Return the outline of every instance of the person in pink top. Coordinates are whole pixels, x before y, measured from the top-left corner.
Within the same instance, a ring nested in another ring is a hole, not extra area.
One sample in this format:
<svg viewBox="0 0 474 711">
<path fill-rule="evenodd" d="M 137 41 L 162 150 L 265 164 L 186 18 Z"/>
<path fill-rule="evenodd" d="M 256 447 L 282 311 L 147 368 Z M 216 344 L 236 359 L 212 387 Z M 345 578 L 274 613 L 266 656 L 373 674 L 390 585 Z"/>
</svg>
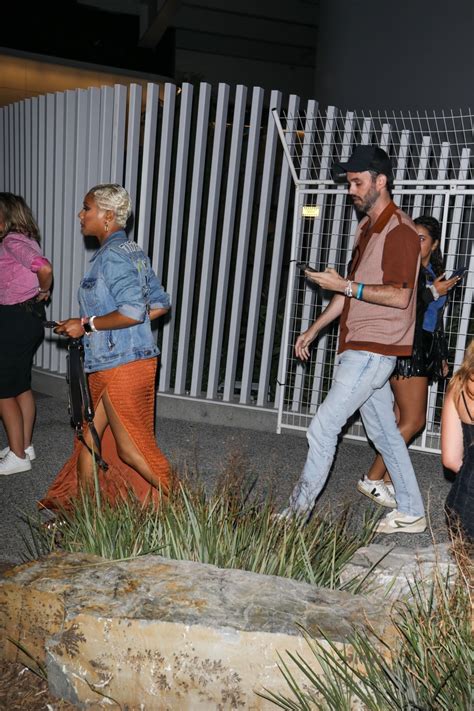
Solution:
<svg viewBox="0 0 474 711">
<path fill-rule="evenodd" d="M 31 386 L 31 369 L 34 355 L 44 336 L 45 302 L 49 300 L 53 277 L 53 271 L 50 262 L 41 254 L 39 229 L 30 209 L 22 197 L 4 191 L 0 196 L 0 415 L 7 434 L 8 446 L 0 452 L 0 475 L 7 475 L 30 470 L 35 453 L 32 443 L 32 434 L 36 413 L 36 408 Z"/>
</svg>

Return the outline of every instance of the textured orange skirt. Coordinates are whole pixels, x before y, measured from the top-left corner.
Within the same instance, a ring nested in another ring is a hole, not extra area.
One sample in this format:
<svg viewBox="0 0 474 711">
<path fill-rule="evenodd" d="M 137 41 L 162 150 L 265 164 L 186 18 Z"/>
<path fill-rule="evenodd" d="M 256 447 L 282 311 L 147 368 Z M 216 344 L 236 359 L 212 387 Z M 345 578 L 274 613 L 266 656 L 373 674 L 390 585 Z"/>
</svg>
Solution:
<svg viewBox="0 0 474 711">
<path fill-rule="evenodd" d="M 154 428 L 155 380 L 156 374 L 157 358 L 135 361 L 107 370 L 89 374 L 89 386 L 95 410 L 105 390 L 116 413 L 134 444 L 160 482 L 161 492 L 166 493 L 169 485 L 170 467 L 168 461 L 156 444 Z M 143 503 L 153 502 L 158 504 L 160 496 L 159 490 L 153 486 L 141 475 L 120 459 L 113 434 L 108 425 L 102 437 L 101 448 L 102 456 L 109 466 L 107 471 L 98 468 L 98 479 L 102 498 L 112 503 L 121 498 L 127 498 L 131 495 Z M 77 464 L 80 451 L 84 445 L 75 437 L 73 453 L 59 473 L 43 499 L 39 503 L 39 507 L 53 510 L 68 509 L 78 494 Z"/>
</svg>

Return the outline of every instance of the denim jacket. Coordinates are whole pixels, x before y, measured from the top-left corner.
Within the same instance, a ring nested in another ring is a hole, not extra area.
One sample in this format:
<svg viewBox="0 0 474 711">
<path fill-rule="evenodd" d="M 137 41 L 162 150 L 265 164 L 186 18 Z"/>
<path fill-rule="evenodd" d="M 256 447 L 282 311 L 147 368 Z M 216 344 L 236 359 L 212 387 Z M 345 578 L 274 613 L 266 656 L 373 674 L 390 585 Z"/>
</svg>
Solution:
<svg viewBox="0 0 474 711">
<path fill-rule="evenodd" d="M 101 316 L 117 310 L 121 313 L 140 322 L 132 327 L 94 332 L 83 337 L 85 356 L 85 371 L 91 372 L 109 369 L 128 362 L 158 356 L 159 350 L 152 335 L 148 313 L 149 308 L 168 308 L 170 304 L 169 296 L 164 290 L 153 270 L 149 259 L 135 242 L 129 241 L 125 232 L 121 230 L 110 235 L 90 261 L 90 268 L 81 281 L 78 293 L 81 317 Z"/>
</svg>

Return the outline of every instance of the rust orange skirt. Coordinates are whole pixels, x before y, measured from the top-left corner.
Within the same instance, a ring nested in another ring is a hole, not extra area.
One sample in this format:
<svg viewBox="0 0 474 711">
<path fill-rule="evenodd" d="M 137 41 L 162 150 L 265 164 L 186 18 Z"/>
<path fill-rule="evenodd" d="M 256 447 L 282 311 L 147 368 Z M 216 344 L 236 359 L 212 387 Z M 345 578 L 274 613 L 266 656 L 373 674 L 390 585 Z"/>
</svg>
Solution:
<svg viewBox="0 0 474 711">
<path fill-rule="evenodd" d="M 170 469 L 169 462 L 156 444 L 154 428 L 155 380 L 157 364 L 156 358 L 135 361 L 107 370 L 89 374 L 89 386 L 93 403 L 96 409 L 105 389 L 115 411 L 134 444 L 158 479 L 163 493 L 167 492 L 169 483 Z M 98 478 L 102 497 L 112 503 L 119 499 L 132 495 L 142 503 L 152 502 L 159 503 L 160 492 L 141 475 L 120 459 L 111 429 L 107 426 L 102 439 L 102 456 L 109 466 L 106 472 L 98 468 Z M 71 503 L 78 495 L 77 461 L 83 444 L 75 437 L 73 453 L 59 473 L 43 499 L 39 503 L 40 507 L 54 510 L 71 508 Z"/>
</svg>

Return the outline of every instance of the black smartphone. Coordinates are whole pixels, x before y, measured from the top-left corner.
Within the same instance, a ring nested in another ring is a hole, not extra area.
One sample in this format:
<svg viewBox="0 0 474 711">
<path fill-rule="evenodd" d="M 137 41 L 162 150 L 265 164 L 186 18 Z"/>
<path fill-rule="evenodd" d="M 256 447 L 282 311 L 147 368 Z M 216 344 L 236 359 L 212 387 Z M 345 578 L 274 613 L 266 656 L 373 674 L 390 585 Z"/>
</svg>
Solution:
<svg viewBox="0 0 474 711">
<path fill-rule="evenodd" d="M 300 270 L 312 272 L 316 273 L 318 271 L 306 263 L 302 262 L 297 262 L 296 265 Z"/>
<path fill-rule="evenodd" d="M 453 272 L 449 278 L 450 279 L 457 277 L 462 278 L 467 271 L 468 271 L 468 267 L 464 266 L 457 269 Z"/>
<path fill-rule="evenodd" d="M 42 323 L 45 329 L 46 328 L 50 328 L 52 329 L 58 326 L 59 325 L 58 322 L 54 321 L 50 320 L 52 321 L 43 321 Z"/>
</svg>

